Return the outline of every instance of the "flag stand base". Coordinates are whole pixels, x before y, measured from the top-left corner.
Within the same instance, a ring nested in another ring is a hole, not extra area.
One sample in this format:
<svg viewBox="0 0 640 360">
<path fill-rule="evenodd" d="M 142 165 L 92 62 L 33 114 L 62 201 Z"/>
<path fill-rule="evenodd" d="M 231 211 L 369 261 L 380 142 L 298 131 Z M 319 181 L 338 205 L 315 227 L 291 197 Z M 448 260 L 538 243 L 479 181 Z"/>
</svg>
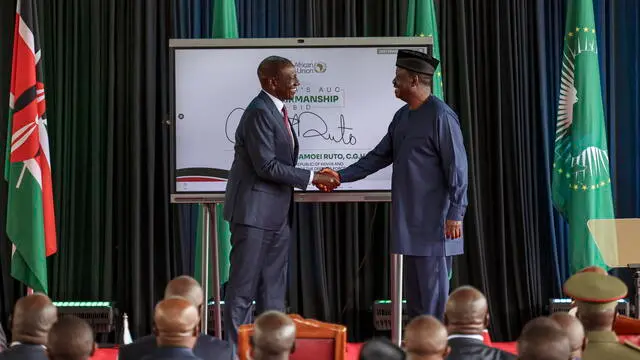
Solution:
<svg viewBox="0 0 640 360">
<path fill-rule="evenodd" d="M 401 346 L 402 336 L 403 304 L 402 305 L 403 291 L 403 256 L 399 254 L 391 254 L 391 339 L 394 344 Z"/>
<path fill-rule="evenodd" d="M 202 257 L 201 262 L 202 286 L 204 294 L 204 303 L 201 310 L 201 333 L 208 334 L 208 317 L 209 281 L 209 264 L 207 257 L 211 248 L 211 259 L 213 271 L 213 279 L 214 288 L 212 289 L 214 305 L 213 317 L 214 335 L 219 338 L 222 338 L 221 300 L 220 289 L 220 278 L 218 260 L 218 255 L 219 251 L 218 244 L 217 217 L 217 203 L 207 203 L 201 204 L 203 209 L 201 252 Z"/>
</svg>

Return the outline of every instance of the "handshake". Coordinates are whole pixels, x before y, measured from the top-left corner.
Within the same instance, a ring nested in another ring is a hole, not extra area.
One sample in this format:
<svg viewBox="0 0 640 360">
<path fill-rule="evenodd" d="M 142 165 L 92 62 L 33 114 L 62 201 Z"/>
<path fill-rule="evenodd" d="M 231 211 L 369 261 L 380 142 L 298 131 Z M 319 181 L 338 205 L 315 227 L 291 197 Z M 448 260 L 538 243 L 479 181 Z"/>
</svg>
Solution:
<svg viewBox="0 0 640 360">
<path fill-rule="evenodd" d="M 333 191 L 336 187 L 340 186 L 340 177 L 338 173 L 332 169 L 328 168 L 322 168 L 319 172 L 315 172 L 312 183 L 321 191 L 325 192 L 329 192 Z"/>
</svg>

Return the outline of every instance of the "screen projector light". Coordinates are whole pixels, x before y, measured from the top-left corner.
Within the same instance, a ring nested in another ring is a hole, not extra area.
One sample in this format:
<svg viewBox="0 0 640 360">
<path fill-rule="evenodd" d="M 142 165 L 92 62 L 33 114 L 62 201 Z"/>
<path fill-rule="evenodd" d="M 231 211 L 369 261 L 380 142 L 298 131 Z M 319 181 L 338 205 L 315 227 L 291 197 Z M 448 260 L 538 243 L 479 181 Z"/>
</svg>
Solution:
<svg viewBox="0 0 640 360">
<path fill-rule="evenodd" d="M 116 310 L 113 302 L 101 301 L 54 301 L 53 304 L 57 307 L 59 315 L 73 315 L 83 319 L 88 322 L 93 329 L 95 333 L 109 333 L 115 330 L 115 326 Z"/>
<path fill-rule="evenodd" d="M 378 331 L 391 331 L 391 307 L 392 305 L 391 300 L 375 300 L 373 306 L 373 314 L 374 328 Z M 403 300 L 402 313 L 402 327 L 404 328 L 408 320 L 408 317 L 406 311 L 406 300 Z"/>
</svg>

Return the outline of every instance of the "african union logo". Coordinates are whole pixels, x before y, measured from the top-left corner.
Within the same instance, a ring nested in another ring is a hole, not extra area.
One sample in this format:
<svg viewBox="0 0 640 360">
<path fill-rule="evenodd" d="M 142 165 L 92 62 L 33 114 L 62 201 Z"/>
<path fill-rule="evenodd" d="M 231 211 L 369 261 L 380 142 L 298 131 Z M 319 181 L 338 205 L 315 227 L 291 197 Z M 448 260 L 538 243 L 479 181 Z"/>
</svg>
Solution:
<svg viewBox="0 0 640 360">
<path fill-rule="evenodd" d="M 326 72 L 326 68 L 327 68 L 326 64 L 322 62 L 318 62 L 314 64 L 315 72 L 319 73 L 323 73 Z"/>
<path fill-rule="evenodd" d="M 602 134 L 584 125 L 596 122 L 599 115 L 595 113 L 590 105 L 601 102 L 600 85 L 598 81 L 582 81 L 576 84 L 575 79 L 575 71 L 586 72 L 597 72 L 597 62 L 598 58 L 595 32 L 588 28 L 576 28 L 576 32 L 569 32 L 563 55 L 561 78 L 561 85 L 557 116 L 555 147 L 556 161 L 553 165 L 557 175 L 566 180 L 571 188 L 575 190 L 594 190 L 610 183 L 609 166 L 609 157 L 606 148 L 606 140 L 602 140 Z M 574 126 L 574 120 L 578 121 L 579 126 Z"/>
<path fill-rule="evenodd" d="M 301 61 L 296 61 L 294 65 L 298 74 L 325 73 L 327 69 L 326 63 L 318 61 L 309 61 L 305 62 Z"/>
</svg>

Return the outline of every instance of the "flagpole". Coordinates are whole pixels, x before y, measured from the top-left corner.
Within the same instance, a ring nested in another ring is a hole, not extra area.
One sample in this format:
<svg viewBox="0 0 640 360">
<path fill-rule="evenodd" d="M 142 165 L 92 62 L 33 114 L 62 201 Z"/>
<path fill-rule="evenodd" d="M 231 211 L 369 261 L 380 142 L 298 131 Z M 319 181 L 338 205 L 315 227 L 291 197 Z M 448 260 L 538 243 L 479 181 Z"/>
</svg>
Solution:
<svg viewBox="0 0 640 360">
<path fill-rule="evenodd" d="M 201 235 L 202 236 L 201 243 L 201 284 L 204 294 L 204 304 L 201 310 L 201 331 L 203 334 L 207 334 L 208 326 L 208 286 L 208 276 L 209 270 L 207 258 L 209 251 L 209 237 L 210 225 L 209 210 L 207 204 L 202 204 L 202 227 L 203 227 Z"/>
<path fill-rule="evenodd" d="M 211 211 L 212 231 L 213 233 L 211 246 L 212 252 L 211 258 L 213 271 L 213 289 L 214 310 L 213 317 L 214 335 L 221 339 L 222 339 L 221 310 L 220 278 L 219 263 L 219 237 L 217 219 L 218 221 L 217 212 L 217 203 L 213 203 L 211 206 Z"/>
</svg>

